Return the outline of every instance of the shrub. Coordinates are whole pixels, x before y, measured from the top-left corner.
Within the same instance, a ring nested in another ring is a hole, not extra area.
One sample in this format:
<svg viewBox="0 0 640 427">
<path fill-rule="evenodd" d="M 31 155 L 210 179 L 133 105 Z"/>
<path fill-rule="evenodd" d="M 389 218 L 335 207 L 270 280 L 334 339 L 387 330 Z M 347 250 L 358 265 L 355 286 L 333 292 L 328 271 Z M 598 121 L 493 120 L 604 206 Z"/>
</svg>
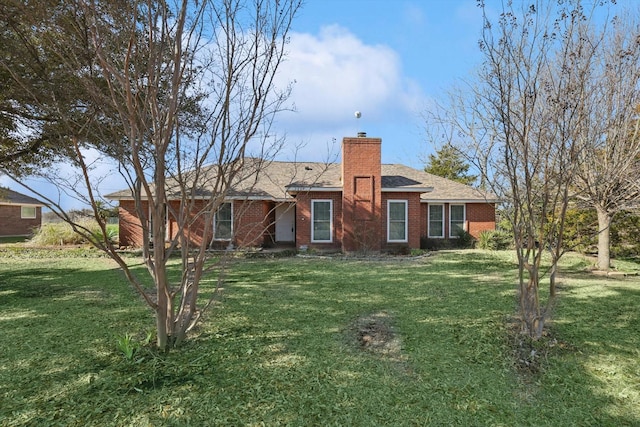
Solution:
<svg viewBox="0 0 640 427">
<path fill-rule="evenodd" d="M 594 209 L 576 209 L 567 210 L 564 240 L 565 247 L 583 253 L 597 253 L 598 229 L 597 215 Z M 610 249 L 612 258 L 630 258 L 637 257 L 640 253 L 640 243 L 637 238 L 640 233 L 640 216 L 633 212 L 627 211 L 620 211 L 613 218 L 610 233 Z"/>
<path fill-rule="evenodd" d="M 457 233 L 457 238 L 451 239 L 451 243 L 453 247 L 463 249 L 469 249 L 474 248 L 476 240 L 468 231 L 464 230 L 459 230 Z"/>
<path fill-rule="evenodd" d="M 640 216 L 628 211 L 621 211 L 614 216 L 611 229 L 611 253 L 612 257 L 621 259 L 626 258 L 630 259 L 640 256 L 640 240 L 636 237 L 640 235 Z"/>
<path fill-rule="evenodd" d="M 75 232 L 69 224 L 64 222 L 60 223 L 44 223 L 29 242 L 34 245 L 49 246 L 77 245 L 89 243 L 84 237 Z M 83 227 L 87 228 L 96 239 L 102 239 L 102 233 L 99 226 L 95 221 L 88 220 L 84 220 L 79 222 Z M 112 240 L 116 240 L 118 233 L 118 225 L 109 225 L 107 228 L 107 237 Z"/>
<path fill-rule="evenodd" d="M 512 244 L 512 236 L 507 232 L 500 230 L 485 230 L 480 233 L 478 241 L 478 246 L 480 249 L 491 250 L 504 250 L 509 248 Z"/>
<path fill-rule="evenodd" d="M 118 225 L 108 224 L 106 227 L 107 239 L 112 242 L 116 242 L 118 239 L 119 228 Z M 95 233 L 92 229 L 92 234 L 95 239 L 101 241 L 103 240 L 102 232 L 96 224 L 97 230 Z"/>
<path fill-rule="evenodd" d="M 438 238 L 430 238 L 426 236 L 422 236 L 420 240 L 420 249 L 432 251 L 442 250 L 455 248 L 462 249 L 474 248 L 476 242 L 474 237 L 466 231 L 461 231 L 457 238 L 448 239 Z"/>
<path fill-rule="evenodd" d="M 447 249 L 451 248 L 451 244 L 449 240 L 445 239 L 440 239 L 430 238 L 426 236 L 422 236 L 420 240 L 420 249 L 432 251 Z"/>
<path fill-rule="evenodd" d="M 122 336 L 118 336 L 116 341 L 118 350 L 122 353 L 126 360 L 133 361 L 134 356 L 141 350 L 141 348 L 149 346 L 153 338 L 153 332 L 148 332 L 145 338 L 141 341 L 136 340 L 132 334 L 126 333 Z"/>
<path fill-rule="evenodd" d="M 564 246 L 566 249 L 575 250 L 582 253 L 597 253 L 597 216 L 595 210 L 591 209 L 582 209 L 574 208 L 567 210 L 565 220 L 564 235 L 563 233 Z"/>
<path fill-rule="evenodd" d="M 383 251 L 385 252 L 392 255 L 411 255 L 411 250 L 408 245 L 390 245 Z M 362 255 L 367 255 L 366 253 Z"/>
</svg>

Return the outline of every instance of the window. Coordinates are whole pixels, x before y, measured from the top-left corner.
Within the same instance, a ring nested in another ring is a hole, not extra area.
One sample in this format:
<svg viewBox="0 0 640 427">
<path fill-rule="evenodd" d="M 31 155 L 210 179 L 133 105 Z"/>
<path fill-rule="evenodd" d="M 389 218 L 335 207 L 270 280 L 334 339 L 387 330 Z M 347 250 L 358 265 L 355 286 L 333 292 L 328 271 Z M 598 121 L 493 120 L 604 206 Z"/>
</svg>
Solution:
<svg viewBox="0 0 640 427">
<path fill-rule="evenodd" d="M 232 215 L 233 208 L 231 202 L 226 202 L 221 204 L 218 210 L 214 216 L 214 240 L 231 240 L 233 231 L 233 213 Z"/>
<path fill-rule="evenodd" d="M 465 218 L 465 205 L 450 205 L 450 229 L 450 237 L 459 237 L 464 230 Z"/>
<path fill-rule="evenodd" d="M 311 242 L 323 242 L 328 243 L 332 242 L 332 232 L 333 228 L 332 219 L 332 200 L 312 200 L 312 229 Z"/>
<path fill-rule="evenodd" d="M 35 219 L 36 217 L 36 207 L 32 206 L 21 206 L 21 219 Z"/>
<path fill-rule="evenodd" d="M 169 241 L 171 239 L 170 230 L 171 230 L 170 226 L 170 222 L 168 205 L 164 204 L 165 212 L 165 241 Z M 153 239 L 154 221 L 154 216 L 152 212 L 152 208 L 150 204 L 148 207 L 148 215 L 149 220 L 148 225 L 148 230 L 149 240 Z"/>
<path fill-rule="evenodd" d="M 430 203 L 429 207 L 428 230 L 428 237 L 433 238 L 444 238 L 444 209 L 443 205 L 431 205 Z"/>
<path fill-rule="evenodd" d="M 388 200 L 387 223 L 387 238 L 388 242 L 407 242 L 407 201 Z"/>
</svg>

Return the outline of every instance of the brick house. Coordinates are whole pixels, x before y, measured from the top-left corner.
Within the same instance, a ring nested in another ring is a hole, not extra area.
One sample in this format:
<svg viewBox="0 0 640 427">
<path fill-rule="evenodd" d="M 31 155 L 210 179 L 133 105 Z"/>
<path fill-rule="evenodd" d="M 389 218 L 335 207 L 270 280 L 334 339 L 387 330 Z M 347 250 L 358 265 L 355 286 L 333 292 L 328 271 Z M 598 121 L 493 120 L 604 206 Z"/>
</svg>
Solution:
<svg viewBox="0 0 640 427">
<path fill-rule="evenodd" d="M 42 211 L 42 206 L 45 206 L 41 202 L 33 198 L 6 188 L 0 187 L 0 237 L 7 237 L 28 236 L 32 235 L 35 229 L 41 227 Z"/>
<path fill-rule="evenodd" d="M 191 240 L 198 242 L 198 229 L 209 226 L 214 228 L 212 246 L 256 247 L 283 244 L 304 248 L 327 249 L 350 251 L 362 249 L 383 250 L 398 248 L 419 248 L 421 236 L 436 239 L 456 238 L 460 230 L 465 230 L 477 238 L 481 231 L 495 229 L 495 196 L 465 185 L 399 164 L 381 164 L 381 139 L 368 137 L 362 133 L 355 137 L 345 137 L 342 144 L 342 163 L 296 162 L 263 161 L 256 159 L 246 159 L 246 172 L 232 187 L 214 218 L 213 224 L 200 224 L 189 231 Z M 142 244 L 141 226 L 130 191 L 126 190 L 106 196 L 119 202 L 120 232 L 120 244 L 124 246 L 138 246 Z M 171 237 L 177 234 L 177 223 L 169 217 L 166 225 L 167 235 Z M 174 205 L 180 201 L 169 201 Z"/>
</svg>

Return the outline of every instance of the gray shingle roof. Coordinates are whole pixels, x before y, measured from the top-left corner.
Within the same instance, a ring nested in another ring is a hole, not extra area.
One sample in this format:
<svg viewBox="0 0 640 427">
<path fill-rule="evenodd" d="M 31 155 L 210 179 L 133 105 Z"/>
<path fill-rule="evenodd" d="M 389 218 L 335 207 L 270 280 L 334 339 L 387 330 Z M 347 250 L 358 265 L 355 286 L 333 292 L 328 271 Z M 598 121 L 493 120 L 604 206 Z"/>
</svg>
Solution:
<svg viewBox="0 0 640 427">
<path fill-rule="evenodd" d="M 385 177 L 390 176 L 394 177 L 398 176 L 404 179 L 417 181 L 422 183 L 422 186 L 433 187 L 432 191 L 421 195 L 421 199 L 425 201 L 434 202 L 454 201 L 463 202 L 498 202 L 497 196 L 463 184 L 400 164 L 382 164 L 382 173 L 383 189 L 385 186 Z"/>
<path fill-rule="evenodd" d="M 266 161 L 249 158 L 245 160 L 243 171 L 237 175 L 228 196 L 230 197 L 274 200 L 278 201 L 291 199 L 290 191 L 295 189 L 332 190 L 342 190 L 341 164 L 335 163 Z M 407 191 L 420 192 L 422 200 L 435 202 L 444 201 L 484 201 L 494 202 L 498 200 L 495 196 L 456 182 L 399 164 L 381 164 L 383 191 Z M 129 189 L 106 195 L 112 199 L 126 199 L 132 197 Z M 214 177 L 218 171 L 217 166 L 210 166 L 202 170 L 204 176 Z M 203 188 L 200 195 L 205 196 L 208 192 Z M 168 188 L 172 187 L 171 180 L 168 180 Z"/>
<path fill-rule="evenodd" d="M 32 197 L 19 193 L 8 188 L 0 187 L 0 204 L 25 205 L 29 205 L 44 206 L 44 204 L 38 200 Z"/>
</svg>

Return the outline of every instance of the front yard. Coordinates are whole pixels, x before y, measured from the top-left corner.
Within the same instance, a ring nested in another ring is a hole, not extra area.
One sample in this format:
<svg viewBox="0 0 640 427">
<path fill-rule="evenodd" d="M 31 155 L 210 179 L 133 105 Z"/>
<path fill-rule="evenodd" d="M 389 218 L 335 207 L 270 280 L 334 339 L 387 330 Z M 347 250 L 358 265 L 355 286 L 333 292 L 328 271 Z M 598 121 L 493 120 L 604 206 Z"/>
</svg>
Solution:
<svg viewBox="0 0 640 427">
<path fill-rule="evenodd" d="M 185 347 L 162 356 L 143 346 L 129 361 L 116 344 L 127 333 L 140 343 L 153 328 L 152 313 L 140 303 L 111 260 L 79 251 L 66 256 L 58 252 L 21 252 L 0 250 L 0 426 L 53 425 L 178 425 L 296 425 L 303 426 L 440 425 L 479 426 L 574 425 L 615 426 L 640 424 L 640 280 L 637 276 L 608 278 L 589 274 L 586 260 L 575 255 L 565 259 L 555 316 L 548 334 L 539 343 L 523 343 L 514 333 L 516 266 L 511 252 L 452 251 L 421 258 L 398 258 L 376 261 L 314 258 L 236 259 L 226 278 L 222 299 Z"/>
</svg>

